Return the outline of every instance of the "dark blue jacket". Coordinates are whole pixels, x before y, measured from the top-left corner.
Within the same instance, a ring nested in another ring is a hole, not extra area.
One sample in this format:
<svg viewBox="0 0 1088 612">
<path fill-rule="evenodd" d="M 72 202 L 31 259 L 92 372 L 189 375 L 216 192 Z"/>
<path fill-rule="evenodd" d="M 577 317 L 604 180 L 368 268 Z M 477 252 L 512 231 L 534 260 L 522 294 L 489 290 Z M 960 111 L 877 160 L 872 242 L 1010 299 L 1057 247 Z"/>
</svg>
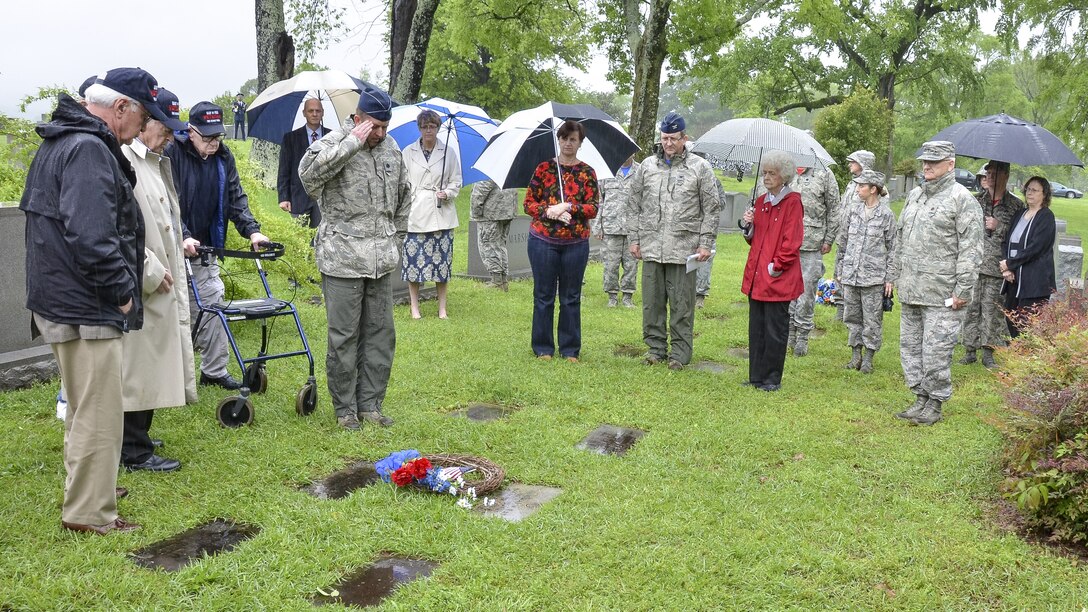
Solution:
<svg viewBox="0 0 1088 612">
<path fill-rule="evenodd" d="M 1014 229 L 1026 212 L 1027 208 L 1022 208 L 1013 217 L 1008 227 L 1003 246 L 1003 252 L 1007 261 L 1007 267 L 1014 272 L 1016 278 L 1013 283 L 1003 282 L 1001 294 L 1010 294 L 1019 299 L 1049 297 L 1056 289 L 1053 247 L 1056 237 L 1056 221 L 1053 212 L 1048 208 L 1041 208 L 1029 222 L 1019 242 L 1012 242 L 1011 237 Z M 1018 249 L 1018 257 L 1009 257 L 1010 248 Z"/>
<path fill-rule="evenodd" d="M 182 138 L 167 146 L 164 154 L 171 159 L 174 182 L 179 198 L 184 238 L 194 238 L 207 246 L 224 247 L 227 221 L 232 221 L 240 234 L 247 239 L 252 233 L 260 231 L 260 224 L 255 220 L 248 207 L 248 198 L 241 186 L 234 157 L 224 143 L 220 143 L 218 151 L 206 160 L 202 159 L 188 139 Z M 201 182 L 204 176 L 217 177 L 215 185 L 209 186 Z M 202 197 L 208 193 L 217 194 L 212 197 Z"/>
<path fill-rule="evenodd" d="M 36 132 L 44 139 L 29 169 L 26 187 L 19 206 L 25 213 L 27 308 L 52 322 L 75 325 L 106 325 L 125 330 L 141 329 L 143 315 L 141 297 L 144 251 L 144 224 L 132 190 L 137 177 L 107 125 L 66 94 L 61 94 L 51 122 L 37 125 Z M 131 299 L 134 305 L 126 317 L 119 308 Z"/>
</svg>

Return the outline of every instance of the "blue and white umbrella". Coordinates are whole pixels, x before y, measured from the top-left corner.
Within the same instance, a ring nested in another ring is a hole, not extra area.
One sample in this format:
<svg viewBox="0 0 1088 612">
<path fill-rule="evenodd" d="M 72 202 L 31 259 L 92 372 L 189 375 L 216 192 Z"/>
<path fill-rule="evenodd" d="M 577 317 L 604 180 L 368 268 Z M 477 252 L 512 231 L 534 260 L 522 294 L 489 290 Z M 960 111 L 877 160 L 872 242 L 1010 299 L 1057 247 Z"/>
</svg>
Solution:
<svg viewBox="0 0 1088 612">
<path fill-rule="evenodd" d="M 249 136 L 280 144 L 287 133 L 306 124 L 302 111 L 306 99 L 315 98 L 321 100 L 324 110 L 323 126 L 330 129 L 338 129 L 350 115 L 356 112 L 360 90 L 369 84 L 342 71 L 336 70 L 320 71 L 303 71 L 288 79 L 272 84 L 258 95 L 247 112 Z"/>
<path fill-rule="evenodd" d="M 463 185 L 469 184 L 487 179 L 486 175 L 472 167 L 479 157 L 498 124 L 480 107 L 453 102 L 435 97 L 413 105 L 398 106 L 393 109 L 388 132 L 402 150 L 420 139 L 421 135 L 416 121 L 419 114 L 425 110 L 431 110 L 438 114 L 442 121 L 437 137 L 449 148 L 456 150 L 460 159 Z"/>
</svg>

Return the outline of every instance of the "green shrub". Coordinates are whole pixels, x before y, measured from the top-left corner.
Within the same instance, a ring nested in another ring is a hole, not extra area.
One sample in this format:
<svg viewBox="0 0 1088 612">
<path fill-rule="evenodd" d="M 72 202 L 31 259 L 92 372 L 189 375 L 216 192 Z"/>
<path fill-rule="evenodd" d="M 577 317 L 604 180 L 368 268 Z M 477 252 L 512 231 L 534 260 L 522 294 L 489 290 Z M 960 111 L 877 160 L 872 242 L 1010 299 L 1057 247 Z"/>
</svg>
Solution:
<svg viewBox="0 0 1088 612">
<path fill-rule="evenodd" d="M 855 150 L 870 150 L 876 155 L 877 169 L 883 170 L 889 146 L 889 139 L 892 116 L 885 103 L 868 90 L 859 87 L 842 103 L 823 110 L 816 119 L 814 127 L 814 136 L 838 163 L 831 168 L 841 186 L 850 179 L 848 165 L 844 159 Z"/>
<path fill-rule="evenodd" d="M 917 160 L 910 158 L 906 158 L 896 162 L 893 168 L 893 174 L 897 176 L 913 176 L 917 174 L 918 170 L 918 165 Z"/>
<path fill-rule="evenodd" d="M 1005 395 L 1010 411 L 1004 428 L 1010 440 L 1006 455 L 1004 495 L 1017 503 L 1031 527 L 1047 532 L 1052 539 L 1073 542 L 1088 542 L 1088 382 L 1088 299 L 1072 293 L 1067 299 L 1053 301 L 1028 320 L 1028 329 L 1006 350 L 1005 371 L 1001 377 L 1006 387 Z"/>
<path fill-rule="evenodd" d="M 34 124 L 29 121 L 7 117 L 0 113 L 0 201 L 16 201 L 20 199 L 25 186 L 27 172 L 41 140 L 33 130 Z M 10 136 L 11 142 L 7 142 Z"/>
</svg>

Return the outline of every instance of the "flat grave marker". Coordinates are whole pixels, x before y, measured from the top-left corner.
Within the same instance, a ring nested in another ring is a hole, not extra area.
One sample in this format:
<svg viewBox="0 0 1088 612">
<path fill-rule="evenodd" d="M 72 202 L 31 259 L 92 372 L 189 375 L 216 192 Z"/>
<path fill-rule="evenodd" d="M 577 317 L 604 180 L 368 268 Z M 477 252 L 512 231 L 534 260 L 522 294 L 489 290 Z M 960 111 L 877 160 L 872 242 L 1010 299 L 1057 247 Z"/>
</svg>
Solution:
<svg viewBox="0 0 1088 612">
<path fill-rule="evenodd" d="M 504 487 L 493 497 L 495 504 L 487 508 L 482 504 L 476 504 L 477 511 L 487 516 L 497 517 L 510 522 L 518 522 L 537 512 L 541 507 L 562 493 L 562 489 L 546 486 L 511 483 Z"/>
<path fill-rule="evenodd" d="M 215 519 L 209 522 L 202 524 L 136 551 L 131 554 L 136 564 L 149 569 L 161 569 L 167 571 L 176 571 L 205 557 L 231 551 L 244 541 L 258 534 L 260 530 L 259 526 L 236 523 L 228 519 Z"/>
<path fill-rule="evenodd" d="M 604 424 L 589 433 L 575 448 L 603 454 L 623 455 L 644 436 L 646 432 L 638 429 L 621 427 Z"/>
<path fill-rule="evenodd" d="M 341 604 L 339 605 L 365 607 L 377 605 L 392 594 L 400 584 L 429 576 L 438 565 L 435 561 L 404 558 L 383 554 L 371 565 L 362 567 L 348 575 L 337 585 L 321 590 L 312 600 L 315 606 Z"/>
<path fill-rule="evenodd" d="M 340 499 L 346 497 L 356 490 L 381 481 L 372 462 L 360 461 L 330 474 L 323 479 L 301 488 L 302 490 L 319 499 Z"/>
</svg>

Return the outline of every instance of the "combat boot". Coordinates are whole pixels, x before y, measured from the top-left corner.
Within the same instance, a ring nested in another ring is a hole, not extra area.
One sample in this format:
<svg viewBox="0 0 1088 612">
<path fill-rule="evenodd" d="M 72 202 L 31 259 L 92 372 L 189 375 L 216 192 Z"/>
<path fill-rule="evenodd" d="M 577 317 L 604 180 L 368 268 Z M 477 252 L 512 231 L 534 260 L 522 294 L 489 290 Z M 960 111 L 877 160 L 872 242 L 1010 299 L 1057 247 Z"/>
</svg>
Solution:
<svg viewBox="0 0 1088 612">
<path fill-rule="evenodd" d="M 835 319 L 840 322 L 844 322 L 844 314 L 845 306 L 844 302 L 840 301 L 836 304 L 836 312 Z"/>
<path fill-rule="evenodd" d="M 606 307 L 614 308 L 618 305 L 618 301 L 617 294 L 613 293 L 610 293 L 608 302 Z"/>
<path fill-rule="evenodd" d="M 509 291 L 509 276 L 505 273 L 501 273 L 501 289 L 504 293 Z"/>
<path fill-rule="evenodd" d="M 622 301 L 622 305 L 627 308 L 635 308 L 635 305 L 633 301 L 633 295 L 630 293 L 624 293 Z"/>
<path fill-rule="evenodd" d="M 808 331 L 798 330 L 794 345 L 794 357 L 802 357 L 808 354 Z"/>
<path fill-rule="evenodd" d="M 490 273 L 490 280 L 485 283 L 487 287 L 501 288 L 502 282 L 502 275 L 499 273 Z"/>
<path fill-rule="evenodd" d="M 866 348 L 859 369 L 862 373 L 869 374 L 873 372 L 873 358 L 875 354 L 874 350 Z"/>
<path fill-rule="evenodd" d="M 931 397 L 926 403 L 922 412 L 910 420 L 913 424 L 924 426 L 929 426 L 942 420 L 942 414 L 941 412 L 942 402 Z"/>
<path fill-rule="evenodd" d="M 700 309 L 704 308 L 705 296 L 701 295 L 697 295 L 695 302 L 695 308 Z"/>
<path fill-rule="evenodd" d="M 997 367 L 997 363 L 994 359 L 993 353 L 993 349 L 989 347 L 983 347 L 981 361 L 983 366 L 988 369 L 992 369 Z"/>
<path fill-rule="evenodd" d="M 851 360 L 844 366 L 845 369 L 852 370 L 858 370 L 862 361 L 862 346 L 855 346 L 851 349 L 853 351 Z"/>
<path fill-rule="evenodd" d="M 976 350 L 968 348 L 965 353 L 964 357 L 959 360 L 959 363 L 963 365 L 968 365 L 977 362 Z"/>
<path fill-rule="evenodd" d="M 924 409 L 928 400 L 928 396 L 919 394 L 921 395 L 917 395 L 916 400 L 905 410 L 895 415 L 898 418 L 907 420 L 911 420 L 922 412 Z"/>
<path fill-rule="evenodd" d="M 787 350 L 788 352 L 793 350 L 796 339 L 796 329 L 792 322 L 789 325 L 789 332 L 787 342 Z"/>
</svg>

